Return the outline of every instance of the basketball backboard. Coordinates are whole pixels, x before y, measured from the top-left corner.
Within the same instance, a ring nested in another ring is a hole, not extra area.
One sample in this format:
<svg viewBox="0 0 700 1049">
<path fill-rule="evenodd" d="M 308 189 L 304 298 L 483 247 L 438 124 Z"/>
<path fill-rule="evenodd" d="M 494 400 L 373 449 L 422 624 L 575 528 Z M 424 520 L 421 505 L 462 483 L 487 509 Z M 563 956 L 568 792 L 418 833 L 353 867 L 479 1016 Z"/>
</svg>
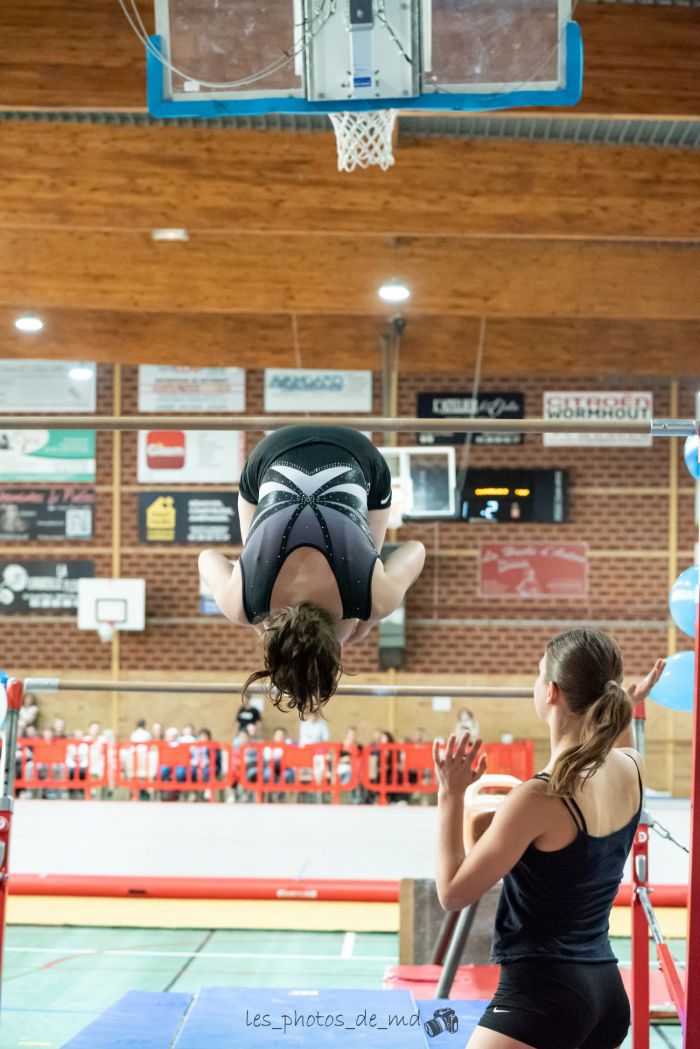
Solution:
<svg viewBox="0 0 700 1049">
<path fill-rule="evenodd" d="M 378 448 L 387 462 L 392 478 L 392 508 L 396 513 L 390 517 L 389 527 L 398 527 L 400 521 L 396 519 L 399 509 L 402 520 L 444 518 L 454 518 L 456 513 L 456 459 L 454 447 L 438 447 L 428 448 L 417 446 L 390 446 Z"/>
<path fill-rule="evenodd" d="M 115 630 L 140 631 L 145 630 L 145 579 L 82 578 L 78 582 L 78 630 L 97 630 L 105 640 L 109 640 Z"/>
<path fill-rule="evenodd" d="M 581 39 L 577 24 L 571 21 L 573 0 L 289 0 L 155 0 L 156 36 L 150 38 L 148 53 L 148 103 L 151 114 L 158 117 L 218 117 L 228 114 L 301 113 L 388 109 L 485 110 L 527 105 L 572 105 L 580 98 L 582 71 Z"/>
</svg>

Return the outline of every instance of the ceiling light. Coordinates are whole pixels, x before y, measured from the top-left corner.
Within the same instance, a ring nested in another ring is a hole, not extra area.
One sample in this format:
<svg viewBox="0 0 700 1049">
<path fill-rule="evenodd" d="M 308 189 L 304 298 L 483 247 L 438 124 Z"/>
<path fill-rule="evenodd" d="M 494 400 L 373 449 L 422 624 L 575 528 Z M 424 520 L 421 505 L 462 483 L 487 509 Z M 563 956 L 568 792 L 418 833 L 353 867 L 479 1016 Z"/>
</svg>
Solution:
<svg viewBox="0 0 700 1049">
<path fill-rule="evenodd" d="M 382 300 L 394 304 L 403 303 L 409 298 L 411 293 L 407 286 L 398 280 L 394 279 L 379 287 L 378 294 Z"/>
<path fill-rule="evenodd" d="M 32 333 L 40 331 L 43 329 L 44 325 L 43 321 L 38 317 L 30 315 L 25 315 L 18 317 L 15 321 L 15 326 L 17 330 L 26 333 Z"/>
<path fill-rule="evenodd" d="M 87 366 L 79 365 L 70 369 L 69 374 L 70 378 L 76 381 L 85 381 L 89 380 L 93 377 L 94 373 L 93 369 Z"/>
<path fill-rule="evenodd" d="M 152 239 L 155 241 L 178 241 L 185 242 L 189 240 L 189 234 L 187 230 L 182 228 L 157 228 L 152 230 Z"/>
</svg>

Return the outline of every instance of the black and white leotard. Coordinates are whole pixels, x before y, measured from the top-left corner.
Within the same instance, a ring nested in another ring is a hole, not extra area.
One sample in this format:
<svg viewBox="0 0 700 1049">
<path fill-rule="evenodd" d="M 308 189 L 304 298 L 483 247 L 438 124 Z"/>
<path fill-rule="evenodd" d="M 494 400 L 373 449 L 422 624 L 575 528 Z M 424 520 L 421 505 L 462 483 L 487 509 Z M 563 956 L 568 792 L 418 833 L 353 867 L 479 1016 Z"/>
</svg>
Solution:
<svg viewBox="0 0 700 1049">
<path fill-rule="evenodd" d="M 287 427 L 268 436 L 257 446 L 247 462 L 241 478 L 240 491 L 244 499 L 258 505 L 240 559 L 244 611 L 250 623 L 269 616 L 272 591 L 285 559 L 295 550 L 306 547 L 318 550 L 326 558 L 338 585 L 344 619 L 367 619 L 371 616 L 373 571 L 378 555 L 368 523 L 368 510 L 391 506 L 391 480 L 386 461 L 368 439 L 356 431 L 340 427 Z"/>
</svg>

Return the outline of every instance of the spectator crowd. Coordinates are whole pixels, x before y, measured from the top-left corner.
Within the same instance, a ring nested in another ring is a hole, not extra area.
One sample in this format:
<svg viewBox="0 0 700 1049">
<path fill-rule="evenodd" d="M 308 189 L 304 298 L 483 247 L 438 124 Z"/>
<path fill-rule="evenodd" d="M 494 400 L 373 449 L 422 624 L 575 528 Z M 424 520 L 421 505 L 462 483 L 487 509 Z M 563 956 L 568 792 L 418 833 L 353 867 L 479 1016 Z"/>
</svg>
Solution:
<svg viewBox="0 0 700 1049">
<path fill-rule="evenodd" d="M 328 723 L 317 714 L 309 714 L 304 721 L 293 720 L 299 732 L 294 740 L 282 726 L 265 731 L 263 700 L 245 696 L 236 715 L 236 731 L 231 744 L 213 740 L 211 730 L 188 723 L 181 728 L 138 720 L 127 742 L 120 742 L 117 755 L 123 782 L 139 780 L 139 800 L 221 799 L 231 802 L 256 800 L 259 777 L 267 785 L 266 798 L 282 802 L 297 788 L 305 788 L 304 794 L 295 794 L 299 801 L 320 798 L 331 777 L 331 754 L 322 745 L 336 743 L 334 776 L 341 787 L 348 788 L 348 800 L 355 803 L 375 803 L 377 793 L 370 788 L 380 780 L 403 789 L 387 794 L 387 801 L 405 804 L 422 800 L 418 788 L 429 781 L 430 772 L 405 767 L 405 746 L 423 756 L 424 764 L 433 744 L 420 727 L 399 741 L 388 730 L 376 729 L 367 742 L 360 741 L 356 727 L 348 727 L 341 740 L 331 742 Z M 37 701 L 31 694 L 26 694 L 20 714 L 16 763 L 19 796 L 47 798 L 120 796 L 107 773 L 116 742 L 113 732 L 94 721 L 84 730 L 67 731 L 65 718 L 56 717 L 46 726 Z M 466 729 L 476 736 L 479 727 L 471 711 L 463 707 L 453 730 L 459 737 Z M 367 763 L 364 783 L 358 783 L 357 768 L 360 761 Z M 232 773 L 223 791 L 216 785 L 230 766 Z M 210 784 L 215 798 L 205 786 Z"/>
</svg>

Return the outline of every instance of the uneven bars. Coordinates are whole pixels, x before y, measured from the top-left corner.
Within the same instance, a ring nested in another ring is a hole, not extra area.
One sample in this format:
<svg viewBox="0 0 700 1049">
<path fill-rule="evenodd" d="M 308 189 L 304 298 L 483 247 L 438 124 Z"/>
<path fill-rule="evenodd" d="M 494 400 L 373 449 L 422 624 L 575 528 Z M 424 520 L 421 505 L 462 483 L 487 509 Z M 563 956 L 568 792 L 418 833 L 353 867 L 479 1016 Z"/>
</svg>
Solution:
<svg viewBox="0 0 700 1049">
<path fill-rule="evenodd" d="M 97 681 L 61 679 L 57 678 L 28 678 L 24 680 L 25 692 L 71 691 L 116 692 L 216 694 L 240 694 L 243 689 L 242 683 L 229 684 L 196 682 L 189 683 Z M 532 689 L 528 687 L 437 685 L 340 685 L 335 694 L 340 695 L 379 697 L 431 697 L 437 695 L 445 695 L 457 698 L 532 698 Z M 267 694 L 267 690 L 259 684 L 253 684 L 246 691 L 252 694 Z"/>
<path fill-rule="evenodd" d="M 533 418 L 529 419 L 483 419 L 459 417 L 432 419 L 405 417 L 386 418 L 374 416 L 319 416 L 311 418 L 297 416 L 226 416 L 180 415 L 147 416 L 33 415 L 0 415 L 0 429 L 86 429 L 96 431 L 185 430 L 217 430 L 268 431 L 311 422 L 315 426 L 343 426 L 364 431 L 457 433 L 492 432 L 513 434 L 538 433 L 612 433 L 675 437 L 695 436 L 699 431 L 700 421 L 691 418 L 644 420 L 637 421 L 588 419 L 582 420 Z"/>
</svg>

